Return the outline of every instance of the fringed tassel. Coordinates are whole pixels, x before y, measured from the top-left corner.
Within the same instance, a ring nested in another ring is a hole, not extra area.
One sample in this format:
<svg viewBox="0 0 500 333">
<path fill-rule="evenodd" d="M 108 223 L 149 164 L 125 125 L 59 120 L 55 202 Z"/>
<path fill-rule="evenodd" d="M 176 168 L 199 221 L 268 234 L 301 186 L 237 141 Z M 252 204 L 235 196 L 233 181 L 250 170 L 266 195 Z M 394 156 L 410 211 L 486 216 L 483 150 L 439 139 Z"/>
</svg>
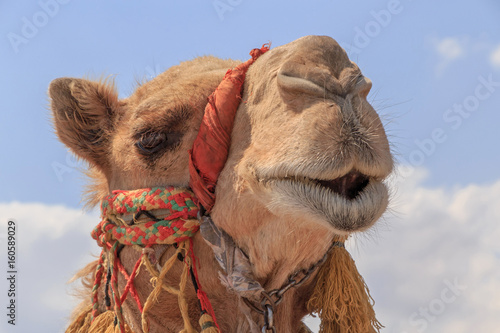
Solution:
<svg viewBox="0 0 500 333">
<path fill-rule="evenodd" d="M 379 332 L 382 327 L 381 323 L 376 319 L 373 307 L 374 301 L 363 278 L 359 273 L 352 258 L 346 249 L 342 246 L 335 246 L 331 251 L 327 260 L 323 265 L 318 273 L 316 285 L 312 296 L 308 302 L 307 307 L 310 312 L 318 313 L 321 320 L 320 333 L 366 333 Z M 343 243 L 345 239 L 340 240 Z"/>
<path fill-rule="evenodd" d="M 115 324 L 115 312 L 111 310 L 108 310 L 95 318 L 92 322 L 89 329 L 81 332 L 82 333 L 118 333 L 122 332 L 122 331 L 119 325 Z M 124 324 L 123 327 L 123 332 L 128 333 L 132 333 L 128 325 Z"/>
<path fill-rule="evenodd" d="M 110 331 L 114 333 L 114 321 L 115 315 L 114 311 L 109 310 L 103 313 L 102 313 L 93 319 L 92 323 L 88 331 L 90 333 L 106 333 Z"/>
<path fill-rule="evenodd" d="M 92 320 L 92 307 L 90 306 L 81 313 L 71 324 L 64 333 L 120 333 L 120 327 L 117 325 L 115 325 L 115 315 L 114 311 L 110 310 L 100 314 Z M 124 333 L 131 333 L 131 331 L 127 325 L 124 325 Z"/>
<path fill-rule="evenodd" d="M 92 317 L 92 305 L 90 305 L 81 312 L 73 321 L 66 330 L 65 333 L 84 333 L 88 332 L 90 325 Z"/>
<path fill-rule="evenodd" d="M 215 323 L 212 317 L 212 316 L 207 313 L 204 313 L 200 318 L 199 323 L 201 328 L 201 332 L 199 333 L 220 333 L 220 332 Z"/>
</svg>

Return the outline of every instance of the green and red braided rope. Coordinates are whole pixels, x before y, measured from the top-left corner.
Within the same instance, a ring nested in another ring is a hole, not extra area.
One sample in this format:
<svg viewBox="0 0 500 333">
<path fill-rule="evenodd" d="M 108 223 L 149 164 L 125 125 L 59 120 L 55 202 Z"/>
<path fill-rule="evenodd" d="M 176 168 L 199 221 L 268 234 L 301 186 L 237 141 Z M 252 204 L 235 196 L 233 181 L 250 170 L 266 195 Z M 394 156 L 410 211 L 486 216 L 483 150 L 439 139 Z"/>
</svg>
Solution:
<svg viewBox="0 0 500 333">
<path fill-rule="evenodd" d="M 141 210 L 169 209 L 173 212 L 183 212 L 186 208 L 190 211 L 197 211 L 198 207 L 196 203 L 194 194 L 190 190 L 182 188 L 176 188 L 172 186 L 166 187 L 157 187 L 142 189 L 127 191 L 113 191 L 113 194 L 104 199 L 101 204 L 101 210 L 104 216 L 110 213 L 118 214 L 135 213 Z"/>
<path fill-rule="evenodd" d="M 101 207 L 103 220 L 94 229 L 91 234 L 101 247 L 110 248 L 110 242 L 116 241 L 124 245 L 133 245 L 148 246 L 156 244 L 173 244 L 192 238 L 199 228 L 199 224 L 196 218 L 199 209 L 196 204 L 194 195 L 190 190 L 171 187 L 159 188 L 161 187 L 150 188 L 130 191 L 116 191 L 102 201 Z M 143 222 L 129 226 L 117 225 L 115 217 L 120 215 L 135 214 L 141 211 L 150 211 L 162 209 L 167 216 L 161 220 Z"/>
</svg>

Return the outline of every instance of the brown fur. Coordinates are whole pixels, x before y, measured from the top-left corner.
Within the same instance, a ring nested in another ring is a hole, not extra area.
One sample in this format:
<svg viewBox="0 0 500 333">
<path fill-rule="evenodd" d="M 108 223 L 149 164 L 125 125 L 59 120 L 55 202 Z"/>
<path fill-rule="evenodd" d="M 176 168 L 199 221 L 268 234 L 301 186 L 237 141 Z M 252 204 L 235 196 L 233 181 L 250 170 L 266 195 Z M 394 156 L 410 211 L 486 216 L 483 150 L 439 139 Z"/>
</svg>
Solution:
<svg viewBox="0 0 500 333">
<path fill-rule="evenodd" d="M 310 266 L 322 257 L 335 234 L 346 234 L 367 229 L 380 217 L 387 204 L 387 192 L 381 182 L 392 171 L 392 160 L 383 127 L 376 113 L 366 100 L 371 84 L 332 38 L 309 36 L 269 51 L 251 66 L 245 83 L 243 99 L 236 116 L 229 159 L 218 181 L 217 201 L 212 214 L 215 223 L 229 233 L 250 258 L 255 274 L 266 290 L 280 287 L 291 273 Z M 95 182 L 89 193 L 92 205 L 114 189 L 127 190 L 161 185 L 188 186 L 188 152 L 196 135 L 208 95 L 215 89 L 227 69 L 235 66 L 238 62 L 210 57 L 201 57 L 171 68 L 152 81 L 141 86 L 127 99 L 119 100 L 113 87 L 107 83 L 65 78 L 54 80 L 50 88 L 55 127 L 61 141 L 90 163 Z M 201 263 L 200 278 L 215 310 L 222 332 L 247 332 L 249 328 L 244 315 L 238 312 L 238 297 L 228 292 L 219 282 L 217 275 L 219 267 L 201 236 L 197 234 L 194 239 L 195 253 Z M 299 332 L 301 318 L 307 313 L 305 305 L 313 286 L 313 281 L 287 292 L 275 315 L 276 326 L 279 332 Z M 163 293 L 151 316 L 152 332 L 177 332 L 183 328 L 176 297 Z M 349 200 L 318 185 L 316 180 L 329 182 L 355 170 L 369 177 L 370 184 L 355 199 Z M 143 156 L 135 145 L 139 141 L 146 143 L 158 133 L 166 134 L 172 145 L 151 156 Z M 124 311 L 125 317 L 132 329 L 140 331 L 140 315 L 132 302 L 127 300 Z M 147 270 L 141 270 L 136 283 L 142 303 L 151 291 Z M 129 271 L 140 254 L 131 248 L 125 248 L 121 254 L 122 261 Z M 188 301 L 193 325 L 199 316 L 194 291 L 189 288 Z M 183 264 L 177 263 L 168 283 L 177 284 Z M 254 320 L 262 326 L 262 318 L 254 313 Z M 163 259 L 172 255 L 169 249 Z"/>
</svg>

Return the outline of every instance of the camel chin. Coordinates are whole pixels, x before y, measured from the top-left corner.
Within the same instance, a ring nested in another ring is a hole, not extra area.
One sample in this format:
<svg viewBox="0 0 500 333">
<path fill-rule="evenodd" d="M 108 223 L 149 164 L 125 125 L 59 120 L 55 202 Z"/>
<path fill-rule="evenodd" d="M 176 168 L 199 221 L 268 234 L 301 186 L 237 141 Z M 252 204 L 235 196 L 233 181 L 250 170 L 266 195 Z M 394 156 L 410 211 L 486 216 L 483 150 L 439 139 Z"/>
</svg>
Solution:
<svg viewBox="0 0 500 333">
<path fill-rule="evenodd" d="M 335 234 L 346 235 L 368 229 L 378 220 L 387 208 L 389 197 L 388 189 L 383 182 L 375 178 L 366 176 L 356 171 L 351 171 L 341 177 L 331 180 L 315 179 L 303 176 L 262 179 L 258 182 L 269 198 L 267 206 L 269 210 L 275 214 L 284 214 L 302 217 L 304 221 L 311 220 L 333 228 Z"/>
</svg>

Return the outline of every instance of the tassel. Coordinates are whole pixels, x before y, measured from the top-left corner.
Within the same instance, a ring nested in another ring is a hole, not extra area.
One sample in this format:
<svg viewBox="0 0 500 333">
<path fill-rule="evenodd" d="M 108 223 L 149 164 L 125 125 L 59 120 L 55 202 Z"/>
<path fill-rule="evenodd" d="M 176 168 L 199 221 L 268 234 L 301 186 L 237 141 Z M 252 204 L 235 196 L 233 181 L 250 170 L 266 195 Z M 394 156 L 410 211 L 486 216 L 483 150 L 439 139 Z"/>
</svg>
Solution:
<svg viewBox="0 0 500 333">
<path fill-rule="evenodd" d="M 316 284 L 313 294 L 308 302 L 307 307 L 310 313 L 317 312 L 321 320 L 320 333 L 364 333 L 379 332 L 382 327 L 381 323 L 376 319 L 373 307 L 374 301 L 363 278 L 359 273 L 352 258 L 346 249 L 342 246 L 335 246 L 331 251 L 326 261 L 320 269 L 316 279 Z M 342 238 L 342 243 L 346 240 Z"/>
<path fill-rule="evenodd" d="M 118 325 L 114 326 L 108 326 L 105 332 L 102 333 L 120 333 L 120 331 Z"/>
<path fill-rule="evenodd" d="M 204 313 L 201 317 L 199 321 L 200 326 L 201 328 L 201 332 L 199 333 L 220 333 L 220 332 L 214 322 L 213 318 L 208 313 Z"/>
<path fill-rule="evenodd" d="M 92 315 L 90 312 L 86 317 L 84 322 L 80 329 L 79 328 L 78 333 L 87 333 L 90 327 L 92 320 Z"/>
<path fill-rule="evenodd" d="M 119 325 L 111 325 L 113 326 L 109 326 L 104 333 L 122 333 L 120 329 Z M 125 333 L 132 333 L 132 332 L 125 323 L 124 327 L 125 329 Z"/>
<path fill-rule="evenodd" d="M 66 330 L 65 333 L 84 333 L 88 332 L 90 325 L 92 314 L 92 305 L 90 305 L 90 306 L 86 308 L 77 316 Z"/>
<path fill-rule="evenodd" d="M 90 333 L 107 333 L 109 328 L 114 328 L 114 321 L 115 315 L 114 311 L 109 310 L 103 313 L 94 318 L 92 322 L 88 331 Z"/>
</svg>

